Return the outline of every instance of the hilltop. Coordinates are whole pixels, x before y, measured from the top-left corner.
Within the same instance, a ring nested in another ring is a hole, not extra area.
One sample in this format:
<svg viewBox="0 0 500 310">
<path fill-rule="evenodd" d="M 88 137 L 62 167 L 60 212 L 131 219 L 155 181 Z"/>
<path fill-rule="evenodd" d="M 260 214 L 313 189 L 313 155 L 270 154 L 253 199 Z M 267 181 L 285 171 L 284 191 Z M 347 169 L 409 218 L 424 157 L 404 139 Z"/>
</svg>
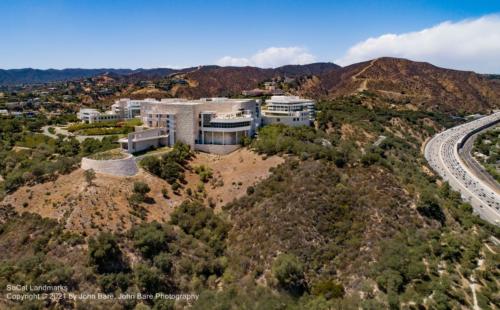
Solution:
<svg viewBox="0 0 500 310">
<path fill-rule="evenodd" d="M 337 70 L 328 72 L 320 76 L 320 82 L 309 89 L 305 88 L 303 92 L 323 98 L 332 98 L 364 91 L 372 92 L 390 101 L 401 104 L 410 104 L 428 110 L 438 110 L 452 112 L 460 112 L 485 111 L 493 109 L 500 105 L 500 85 L 497 80 L 472 72 L 447 69 L 438 67 L 428 63 L 395 58 L 381 58 L 356 64 Z"/>
</svg>

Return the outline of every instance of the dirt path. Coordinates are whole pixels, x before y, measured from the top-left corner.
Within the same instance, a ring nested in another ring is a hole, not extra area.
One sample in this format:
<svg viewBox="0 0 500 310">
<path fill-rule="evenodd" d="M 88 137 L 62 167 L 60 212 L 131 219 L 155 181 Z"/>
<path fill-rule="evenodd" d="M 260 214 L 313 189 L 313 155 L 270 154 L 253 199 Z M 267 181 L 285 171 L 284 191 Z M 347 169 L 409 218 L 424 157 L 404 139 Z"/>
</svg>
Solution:
<svg viewBox="0 0 500 310">
<path fill-rule="evenodd" d="M 475 283 L 475 279 L 471 277 L 471 284 L 470 286 L 472 291 L 473 299 L 473 309 L 476 310 L 480 310 L 480 306 L 479 308 L 476 294 Z"/>
<path fill-rule="evenodd" d="M 375 64 L 375 62 L 379 59 L 373 59 L 370 63 L 370 64 L 354 75 L 352 76 L 352 80 L 357 81 L 359 76 L 365 72 Z M 360 92 L 364 91 L 368 89 L 367 87 L 368 79 L 362 79 L 361 85 L 360 85 L 356 91 L 359 92 Z"/>
</svg>

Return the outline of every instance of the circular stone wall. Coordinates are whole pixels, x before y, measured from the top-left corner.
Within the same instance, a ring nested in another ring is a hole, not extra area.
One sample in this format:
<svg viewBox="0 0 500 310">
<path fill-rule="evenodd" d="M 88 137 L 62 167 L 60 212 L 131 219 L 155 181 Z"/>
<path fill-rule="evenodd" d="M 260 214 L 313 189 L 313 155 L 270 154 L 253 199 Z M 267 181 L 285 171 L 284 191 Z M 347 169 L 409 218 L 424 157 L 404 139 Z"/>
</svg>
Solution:
<svg viewBox="0 0 500 310">
<path fill-rule="evenodd" d="M 135 175 L 138 171 L 137 165 L 135 160 L 133 156 L 129 154 L 126 158 L 121 159 L 105 160 L 96 160 L 85 157 L 81 159 L 81 169 L 86 170 L 92 169 L 96 172 L 119 176 L 131 176 Z"/>
</svg>

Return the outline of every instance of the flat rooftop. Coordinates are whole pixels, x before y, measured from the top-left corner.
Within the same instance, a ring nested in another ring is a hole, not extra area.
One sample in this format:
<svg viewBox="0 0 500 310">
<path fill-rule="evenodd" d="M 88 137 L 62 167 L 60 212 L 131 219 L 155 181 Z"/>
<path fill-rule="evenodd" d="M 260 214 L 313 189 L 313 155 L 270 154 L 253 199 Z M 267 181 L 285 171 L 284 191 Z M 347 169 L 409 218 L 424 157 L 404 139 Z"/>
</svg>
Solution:
<svg viewBox="0 0 500 310">
<path fill-rule="evenodd" d="M 190 105 L 199 105 L 209 103 L 225 103 L 229 102 L 236 103 L 254 101 L 254 99 L 234 99 L 223 97 L 215 97 L 213 98 L 203 98 L 191 100 L 190 99 L 174 98 L 169 98 L 158 100 L 145 100 L 145 102 L 152 104 L 169 104 Z"/>
<path fill-rule="evenodd" d="M 278 103 L 299 103 L 311 102 L 315 101 L 311 99 L 301 98 L 298 96 L 272 96 L 271 98 L 267 100 L 267 102 Z"/>
</svg>

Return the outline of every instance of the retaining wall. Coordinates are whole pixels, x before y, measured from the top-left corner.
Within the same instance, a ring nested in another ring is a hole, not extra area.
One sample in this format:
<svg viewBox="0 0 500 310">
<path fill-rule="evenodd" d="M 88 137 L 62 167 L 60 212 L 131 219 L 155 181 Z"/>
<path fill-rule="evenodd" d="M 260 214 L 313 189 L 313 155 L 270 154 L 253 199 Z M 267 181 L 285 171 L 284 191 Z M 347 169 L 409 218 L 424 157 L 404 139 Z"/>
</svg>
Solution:
<svg viewBox="0 0 500 310">
<path fill-rule="evenodd" d="M 461 138 L 457 143 L 457 149 L 461 149 L 467 140 L 473 135 L 489 127 L 492 127 L 497 124 L 500 123 L 500 119 L 497 119 L 497 120 L 479 127 L 473 130 L 462 137 Z"/>
<path fill-rule="evenodd" d="M 224 145 L 204 144 L 196 144 L 194 149 L 199 151 L 216 154 L 220 154 L 221 155 L 230 153 L 236 150 L 242 146 L 238 145 Z"/>
<path fill-rule="evenodd" d="M 138 170 L 135 159 L 132 155 L 128 155 L 127 157 L 122 159 L 108 160 L 96 160 L 84 157 L 81 162 L 81 169 L 86 170 L 92 169 L 96 172 L 119 176 L 132 176 L 137 174 Z"/>
</svg>

